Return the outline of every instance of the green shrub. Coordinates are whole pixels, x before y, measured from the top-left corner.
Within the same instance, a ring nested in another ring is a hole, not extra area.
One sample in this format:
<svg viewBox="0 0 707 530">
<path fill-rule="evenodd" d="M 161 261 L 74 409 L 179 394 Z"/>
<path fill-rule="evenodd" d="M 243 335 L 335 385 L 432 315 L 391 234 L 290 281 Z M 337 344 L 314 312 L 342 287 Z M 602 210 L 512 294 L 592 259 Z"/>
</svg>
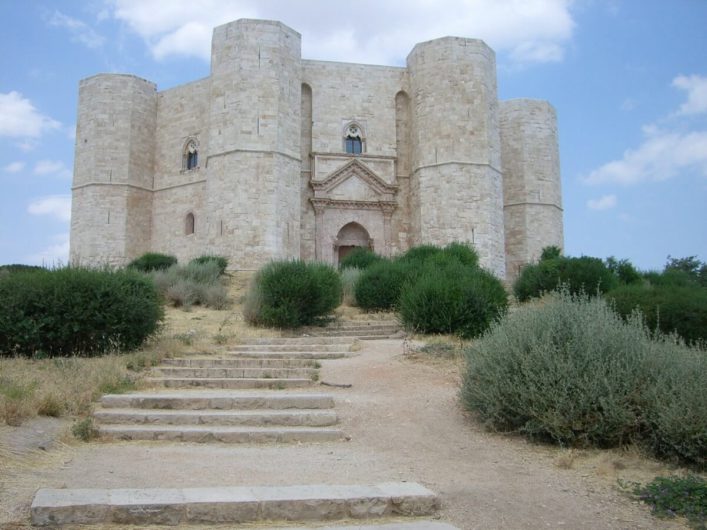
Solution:
<svg viewBox="0 0 707 530">
<path fill-rule="evenodd" d="M 630 261 L 625 259 L 619 260 L 613 257 L 610 257 L 605 260 L 606 266 L 614 275 L 618 281 L 619 284 L 632 284 L 641 283 L 643 278 L 640 272 L 632 265 Z"/>
<path fill-rule="evenodd" d="M 355 267 L 348 267 L 340 271 L 342 286 L 343 300 L 344 304 L 351 306 L 356 306 L 355 288 L 363 270 Z"/>
<path fill-rule="evenodd" d="M 246 315 L 250 322 L 259 325 L 286 328 L 294 328 L 318 323 L 327 317 L 341 303 L 342 287 L 339 275 L 331 266 L 319 263 L 308 263 L 298 260 L 272 262 L 259 270 L 254 279 L 249 297 L 253 302 L 247 302 Z"/>
<path fill-rule="evenodd" d="M 142 272 L 148 272 L 167 269 L 177 263 L 177 258 L 173 256 L 159 253 L 146 253 L 130 262 L 127 267 Z"/>
<path fill-rule="evenodd" d="M 597 258 L 583 256 L 581 257 L 562 257 L 546 259 L 538 263 L 525 266 L 514 283 L 513 290 L 517 299 L 522 302 L 534 297 L 539 297 L 561 285 L 565 285 L 571 293 L 587 292 L 593 294 L 597 292 L 605 293 L 617 285 L 618 281 L 612 272 L 603 261 Z"/>
<path fill-rule="evenodd" d="M 675 332 L 688 342 L 707 341 L 707 290 L 694 284 L 688 285 L 677 283 L 659 283 L 655 285 L 622 285 L 606 294 L 613 302 L 617 311 L 626 318 L 636 308 L 642 312 L 650 329 L 659 329 L 665 333 Z"/>
<path fill-rule="evenodd" d="M 401 261 L 412 262 L 416 262 L 417 264 L 421 264 L 431 257 L 441 253 L 443 251 L 440 247 L 432 245 L 419 245 L 411 248 L 397 259 Z"/>
<path fill-rule="evenodd" d="M 466 267 L 456 262 L 441 268 L 428 265 L 420 277 L 413 283 L 408 284 L 403 288 L 400 303 L 400 317 L 406 328 L 419 332 L 428 333 L 456 334 L 463 338 L 473 338 L 484 332 L 491 322 L 507 311 L 507 295 L 501 282 L 490 273 L 475 267 Z"/>
<path fill-rule="evenodd" d="M 546 261 L 552 259 L 561 258 L 562 254 L 560 247 L 552 245 L 553 246 L 548 246 L 543 248 L 541 252 L 540 261 Z"/>
<path fill-rule="evenodd" d="M 471 245 L 457 242 L 452 242 L 443 249 L 443 254 L 456 259 L 463 265 L 469 267 L 478 267 L 479 263 L 479 259 L 478 254 Z"/>
<path fill-rule="evenodd" d="M 707 287 L 707 263 L 701 261 L 695 256 L 691 256 L 683 258 L 673 258 L 668 255 L 668 260 L 665 266 L 664 272 L 680 272 L 684 273 L 694 281 L 703 287 Z"/>
<path fill-rule="evenodd" d="M 339 264 L 339 268 L 342 270 L 349 268 L 365 269 L 371 265 L 384 259 L 386 259 L 367 248 L 363 247 L 358 247 L 353 249 L 350 253 L 343 258 Z"/>
<path fill-rule="evenodd" d="M 4 271 L 9 273 L 22 272 L 28 272 L 47 271 L 48 269 L 44 267 L 40 266 L 21 264 L 9 264 L 5 265 L 0 265 L 0 272 Z"/>
<path fill-rule="evenodd" d="M 551 294 L 542 304 L 524 306 L 497 323 L 466 352 L 467 366 L 462 389 L 462 399 L 467 408 L 476 412 L 486 424 L 498 430 L 522 432 L 533 438 L 554 441 L 563 445 L 608 447 L 634 441 L 644 443 L 658 455 L 667 456 L 697 467 L 704 467 L 705 443 L 707 435 L 707 409 L 704 405 L 707 386 L 707 357 L 703 351 L 688 347 L 668 337 L 652 335 L 636 314 L 626 322 L 616 314 L 605 300 L 562 292 Z"/>
<path fill-rule="evenodd" d="M 363 271 L 355 287 L 355 298 L 358 306 L 366 310 L 389 310 L 397 307 L 404 284 L 410 281 L 415 271 L 416 263 L 398 260 L 393 262 L 387 261 L 382 261 L 371 266 Z"/>
<path fill-rule="evenodd" d="M 116 350 L 134 350 L 156 332 L 163 315 L 160 296 L 151 281 L 139 273 L 127 270 L 112 271 L 77 268 L 61 268 L 39 274 L 35 272 L 20 272 L 0 277 L 0 355 L 43 356 L 96 356 Z"/>
<path fill-rule="evenodd" d="M 684 477 L 679 476 L 657 477 L 648 484 L 631 483 L 631 493 L 644 502 L 650 505 L 655 516 L 667 518 L 678 516 L 685 517 L 693 528 L 704 529 L 707 522 L 707 480 L 697 475 L 688 475 Z"/>
<path fill-rule="evenodd" d="M 228 259 L 222 256 L 210 255 L 203 255 L 198 257 L 191 260 L 188 264 L 194 264 L 201 265 L 211 263 L 217 264 L 221 276 L 224 274 L 227 268 L 228 264 Z"/>
<path fill-rule="evenodd" d="M 201 263 L 193 261 L 185 265 L 174 265 L 168 269 L 152 272 L 151 276 L 158 290 L 163 294 L 167 301 L 177 307 L 182 307 L 188 310 L 194 305 L 201 305 L 217 309 L 225 309 L 228 305 L 227 290 L 221 279 L 221 264 L 214 260 L 207 260 Z"/>
</svg>

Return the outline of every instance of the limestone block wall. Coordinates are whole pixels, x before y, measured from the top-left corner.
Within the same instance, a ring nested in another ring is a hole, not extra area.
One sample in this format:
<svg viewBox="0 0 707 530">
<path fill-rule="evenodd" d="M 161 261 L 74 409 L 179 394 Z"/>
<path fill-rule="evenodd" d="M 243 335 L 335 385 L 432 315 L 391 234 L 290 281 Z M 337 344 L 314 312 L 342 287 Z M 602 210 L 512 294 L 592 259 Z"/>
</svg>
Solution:
<svg viewBox="0 0 707 530">
<path fill-rule="evenodd" d="M 81 81 L 79 89 L 79 104 L 73 186 L 70 261 L 74 263 L 100 264 L 105 263 L 120 265 L 149 249 L 151 241 L 151 216 L 154 167 L 156 112 L 156 88 L 154 84 L 131 75 L 101 74 Z"/>
<path fill-rule="evenodd" d="M 300 35 L 279 22 L 240 20 L 214 29 L 209 118 L 209 139 L 208 178 L 206 183 L 207 233 L 207 248 L 229 257 L 234 268 L 255 268 L 271 258 L 300 256 L 300 199 L 301 83 Z"/>
<path fill-rule="evenodd" d="M 304 82 L 311 88 L 312 110 L 312 153 L 344 153 L 343 137 L 345 124 L 355 120 L 361 127 L 365 136 L 365 151 L 361 159 L 388 183 L 399 184 L 393 163 L 398 156 L 398 147 L 407 149 L 409 145 L 398 144 L 398 129 L 399 121 L 396 97 L 400 92 L 408 89 L 407 68 L 303 60 L 302 65 Z M 408 203 L 405 190 L 397 196 L 398 206 L 392 216 L 391 245 L 394 254 L 408 249 L 408 227 L 405 221 L 409 216 Z M 322 178 L 347 162 L 342 157 L 317 156 L 317 178 Z M 310 203 L 303 206 L 303 237 L 315 227 L 314 211 Z M 303 257 L 314 258 L 313 246 Z M 407 172 L 401 178 L 406 178 Z"/>
<path fill-rule="evenodd" d="M 509 279 L 514 279 L 524 264 L 537 261 L 544 246 L 553 245 L 563 247 L 562 203 L 556 114 L 553 107 L 545 101 L 524 99 L 500 102 L 500 119 L 504 176 L 504 208 L 506 239 L 506 258 Z"/>
<path fill-rule="evenodd" d="M 412 171 L 410 185 L 411 228 L 415 244 L 426 243 L 445 244 L 452 241 L 472 241 L 479 252 L 481 264 L 500 277 L 505 277 L 502 177 L 500 167 L 500 145 L 494 52 L 479 40 L 447 37 L 416 45 L 407 60 L 411 86 L 412 142 Z"/>
</svg>

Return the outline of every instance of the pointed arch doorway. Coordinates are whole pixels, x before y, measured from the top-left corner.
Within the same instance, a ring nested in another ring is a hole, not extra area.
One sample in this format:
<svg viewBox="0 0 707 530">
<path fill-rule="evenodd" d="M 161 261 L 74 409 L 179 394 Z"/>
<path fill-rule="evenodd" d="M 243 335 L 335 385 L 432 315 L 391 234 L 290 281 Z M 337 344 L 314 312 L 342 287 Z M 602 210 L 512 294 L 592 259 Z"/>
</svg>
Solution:
<svg viewBox="0 0 707 530">
<path fill-rule="evenodd" d="M 360 247 L 367 248 L 374 251 L 373 242 L 367 230 L 361 224 L 354 222 L 350 222 L 342 227 L 338 233 L 334 245 L 335 255 L 338 263 L 355 248 Z"/>
</svg>

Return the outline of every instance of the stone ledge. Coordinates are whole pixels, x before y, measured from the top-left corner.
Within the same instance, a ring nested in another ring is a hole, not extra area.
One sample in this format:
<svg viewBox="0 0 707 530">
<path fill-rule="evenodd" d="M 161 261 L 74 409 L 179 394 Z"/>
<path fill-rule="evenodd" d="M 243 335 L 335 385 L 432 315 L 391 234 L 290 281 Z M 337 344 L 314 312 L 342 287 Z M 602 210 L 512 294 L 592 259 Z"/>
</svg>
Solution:
<svg viewBox="0 0 707 530">
<path fill-rule="evenodd" d="M 395 515 L 402 516 L 431 515 L 439 506 L 439 500 L 433 492 L 416 483 L 385 483 L 376 485 L 319 485 L 268 487 L 238 487 L 170 489 L 40 489 L 35 495 L 31 508 L 32 523 L 37 526 L 113 523 L 128 524 L 238 523 L 268 520 L 317 521 L 352 518 L 357 519 Z"/>
</svg>

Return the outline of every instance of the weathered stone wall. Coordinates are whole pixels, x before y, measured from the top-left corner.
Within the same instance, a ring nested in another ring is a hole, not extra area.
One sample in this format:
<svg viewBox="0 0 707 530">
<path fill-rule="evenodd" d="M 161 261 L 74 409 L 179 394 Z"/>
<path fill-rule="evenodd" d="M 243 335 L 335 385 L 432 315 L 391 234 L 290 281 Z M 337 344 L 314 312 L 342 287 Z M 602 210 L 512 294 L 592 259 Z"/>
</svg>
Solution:
<svg viewBox="0 0 707 530">
<path fill-rule="evenodd" d="M 299 34 L 278 22 L 242 20 L 214 28 L 210 104 L 208 175 L 206 186 L 207 225 L 207 249 L 231 258 L 231 266 L 238 268 L 255 268 L 273 258 L 299 256 L 300 199 L 301 71 Z"/>
<path fill-rule="evenodd" d="M 523 99 L 500 102 L 500 117 L 504 179 L 504 206 L 506 241 L 506 261 L 509 280 L 514 279 L 523 265 L 538 260 L 543 247 L 550 245 L 563 246 L 562 204 L 556 115 L 552 106 L 544 101 Z"/>
<path fill-rule="evenodd" d="M 101 74 L 84 80 L 80 83 L 73 187 L 70 262 L 79 263 L 120 265 L 150 248 L 151 236 L 152 184 L 154 173 L 156 110 L 156 90 L 154 84 L 131 75 Z"/>
<path fill-rule="evenodd" d="M 472 241 L 479 252 L 481 264 L 500 277 L 505 276 L 505 261 L 503 235 L 503 203 L 494 52 L 479 40 L 448 37 L 416 45 L 407 60 L 410 78 L 412 105 L 412 132 L 411 223 L 416 243 L 446 244 L 452 241 Z"/>
</svg>

